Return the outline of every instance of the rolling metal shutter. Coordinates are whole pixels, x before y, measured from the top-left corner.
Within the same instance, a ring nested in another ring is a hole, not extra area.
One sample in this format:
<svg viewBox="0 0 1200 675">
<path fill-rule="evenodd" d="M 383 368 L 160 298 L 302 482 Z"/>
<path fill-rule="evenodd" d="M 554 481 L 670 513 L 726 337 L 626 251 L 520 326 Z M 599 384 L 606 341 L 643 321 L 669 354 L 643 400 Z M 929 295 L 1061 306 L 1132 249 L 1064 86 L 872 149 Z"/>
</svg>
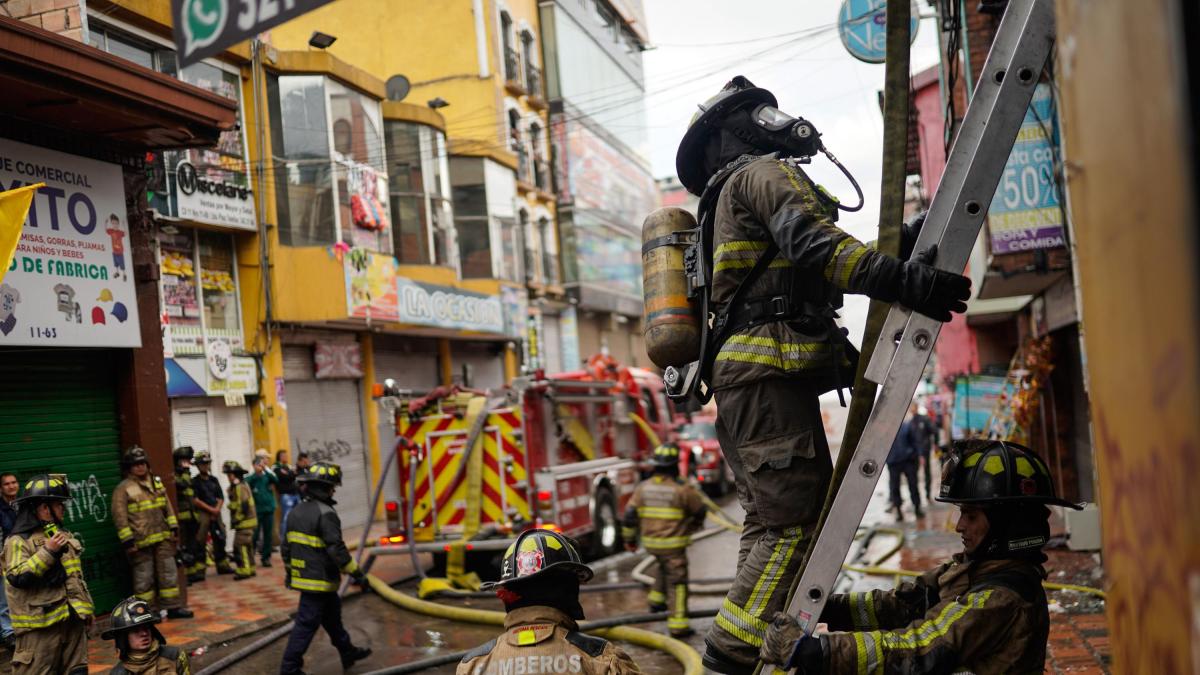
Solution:
<svg viewBox="0 0 1200 675">
<path fill-rule="evenodd" d="M 302 450 L 307 451 L 312 461 L 330 461 L 339 464 L 343 471 L 343 485 L 338 490 L 338 513 L 345 528 L 366 524 L 368 504 L 373 486 L 369 484 L 360 407 L 360 384 L 358 380 L 290 380 L 286 382 L 289 429 L 294 457 Z"/>
<path fill-rule="evenodd" d="M 128 568 L 110 516 L 111 494 L 120 480 L 120 448 L 113 351 L 56 349 L 44 351 L 0 351 L 0 470 L 15 472 L 22 483 L 39 473 L 68 472 L 73 498 L 66 509 L 65 525 L 84 543 L 83 571 L 98 613 L 105 613 L 130 593 Z"/>
</svg>

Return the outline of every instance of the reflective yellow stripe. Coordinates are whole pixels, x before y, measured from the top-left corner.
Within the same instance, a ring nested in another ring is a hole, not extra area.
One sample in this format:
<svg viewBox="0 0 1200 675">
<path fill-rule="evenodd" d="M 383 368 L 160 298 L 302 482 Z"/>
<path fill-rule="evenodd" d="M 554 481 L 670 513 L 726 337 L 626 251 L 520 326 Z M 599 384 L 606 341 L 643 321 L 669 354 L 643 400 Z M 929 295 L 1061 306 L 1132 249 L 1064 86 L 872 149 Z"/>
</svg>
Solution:
<svg viewBox="0 0 1200 675">
<path fill-rule="evenodd" d="M 690 543 L 690 536 L 665 537 L 658 537 L 642 536 L 642 545 L 647 549 L 671 549 L 686 548 Z"/>
<path fill-rule="evenodd" d="M 162 531 L 150 535 L 136 542 L 135 543 L 138 548 L 144 548 L 161 542 L 167 540 L 170 536 L 170 532 Z"/>
<path fill-rule="evenodd" d="M 682 508 L 668 507 L 656 507 L 646 506 L 637 508 L 638 516 L 642 518 L 651 518 L 663 520 L 681 520 L 684 516 Z"/>
<path fill-rule="evenodd" d="M 244 519 L 233 524 L 233 528 L 237 530 L 252 529 L 257 527 L 257 519 L 255 518 Z"/>
<path fill-rule="evenodd" d="M 621 530 L 621 534 L 623 539 L 627 541 L 632 541 L 636 538 L 637 534 L 637 530 L 634 528 L 622 526 Z"/>
<path fill-rule="evenodd" d="M 791 528 L 785 530 L 773 549 L 771 557 L 758 580 L 748 600 L 745 608 L 750 615 L 758 617 L 762 612 L 767 602 L 774 592 L 797 547 L 802 538 L 801 528 Z"/>
<path fill-rule="evenodd" d="M 867 249 L 864 245 L 851 237 L 847 236 L 838 243 L 825 268 L 823 274 L 826 280 L 842 288 L 848 287 L 850 278 L 862 257 L 866 253 Z"/>
<path fill-rule="evenodd" d="M 319 537 L 294 531 L 287 531 L 287 542 L 311 547 L 324 549 L 326 546 L 325 542 Z"/>
<path fill-rule="evenodd" d="M 727 340 L 716 357 L 716 362 L 729 361 L 749 363 L 768 366 L 783 370 L 799 370 L 818 367 L 826 367 L 832 354 L 831 344 L 825 342 L 805 343 L 782 343 L 772 337 L 741 335 L 734 335 Z"/>
<path fill-rule="evenodd" d="M 348 574 L 354 574 L 360 569 L 354 559 L 350 559 L 346 565 L 342 566 L 341 571 Z"/>
<path fill-rule="evenodd" d="M 174 515 L 171 515 L 166 518 L 166 521 L 169 527 L 178 527 L 178 521 Z"/>
<path fill-rule="evenodd" d="M 301 559 L 297 558 L 292 558 L 290 561 L 290 567 L 297 569 L 305 569 L 305 561 Z"/>
<path fill-rule="evenodd" d="M 81 572 L 82 567 L 79 559 L 72 558 L 62 560 L 63 567 L 68 574 Z"/>
<path fill-rule="evenodd" d="M 951 602 L 942 610 L 936 619 L 924 622 L 914 628 L 901 633 L 884 632 L 880 634 L 882 647 L 889 649 L 916 649 L 929 646 L 938 637 L 944 636 L 953 625 L 971 610 L 983 607 L 993 591 L 989 590 L 981 592 L 968 594 L 964 601 Z"/>
<path fill-rule="evenodd" d="M 124 540 L 131 539 L 133 535 L 131 527 L 125 527 L 119 528 L 117 534 L 119 539 Z"/>
<path fill-rule="evenodd" d="M 86 617 L 94 614 L 94 606 L 90 603 L 80 600 L 72 599 L 68 599 L 69 605 L 76 613 L 82 617 Z"/>
<path fill-rule="evenodd" d="M 336 591 L 338 584 L 323 580 L 312 580 L 294 576 L 291 582 L 292 588 L 298 590 L 314 592 L 329 592 Z"/>
<path fill-rule="evenodd" d="M 11 621 L 14 629 L 37 629 L 47 627 L 64 620 L 69 616 L 70 608 L 67 604 L 63 604 L 53 610 L 40 615 L 27 615 L 11 614 Z"/>
<path fill-rule="evenodd" d="M 733 240 L 721 244 L 717 246 L 714 252 L 714 259 L 730 252 L 741 252 L 750 251 L 757 252 L 765 250 L 768 245 L 768 241 L 746 240 Z"/>
<path fill-rule="evenodd" d="M 129 502 L 127 508 L 128 513 L 136 513 L 153 510 L 157 508 L 165 508 L 167 504 L 166 498 L 162 496 L 159 497 Z"/>
<path fill-rule="evenodd" d="M 165 588 L 160 588 L 158 592 L 160 597 L 164 599 L 170 599 L 179 597 L 181 591 L 176 587 L 167 587 Z"/>
<path fill-rule="evenodd" d="M 653 589 L 647 592 L 647 601 L 651 604 L 661 605 L 666 603 L 666 595 L 662 592 L 656 589 Z"/>
<path fill-rule="evenodd" d="M 156 596 L 156 591 L 153 589 L 140 593 L 133 594 L 138 598 L 146 602 L 153 602 Z"/>
<path fill-rule="evenodd" d="M 715 620 L 716 624 L 731 635 L 745 643 L 757 647 L 761 647 L 768 627 L 767 623 L 750 615 L 727 598 L 726 597 Z"/>
<path fill-rule="evenodd" d="M 720 272 L 729 269 L 748 269 L 753 268 L 758 261 L 754 259 L 732 259 L 717 262 L 714 267 L 714 272 Z M 791 262 L 784 258 L 777 258 L 768 263 L 768 269 L 774 269 L 787 267 L 791 266 Z"/>
</svg>

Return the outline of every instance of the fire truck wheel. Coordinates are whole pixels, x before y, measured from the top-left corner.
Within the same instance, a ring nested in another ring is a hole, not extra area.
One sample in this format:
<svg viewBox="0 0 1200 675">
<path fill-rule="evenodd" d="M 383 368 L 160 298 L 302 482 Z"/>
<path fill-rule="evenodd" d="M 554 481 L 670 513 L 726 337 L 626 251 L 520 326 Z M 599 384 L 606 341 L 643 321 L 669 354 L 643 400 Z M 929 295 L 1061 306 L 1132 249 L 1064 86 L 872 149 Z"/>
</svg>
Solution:
<svg viewBox="0 0 1200 675">
<path fill-rule="evenodd" d="M 602 487 L 597 490 L 593 518 L 595 529 L 591 535 L 590 552 L 594 558 L 604 557 L 615 554 L 621 548 L 621 543 L 615 501 L 611 491 L 606 488 Z"/>
</svg>

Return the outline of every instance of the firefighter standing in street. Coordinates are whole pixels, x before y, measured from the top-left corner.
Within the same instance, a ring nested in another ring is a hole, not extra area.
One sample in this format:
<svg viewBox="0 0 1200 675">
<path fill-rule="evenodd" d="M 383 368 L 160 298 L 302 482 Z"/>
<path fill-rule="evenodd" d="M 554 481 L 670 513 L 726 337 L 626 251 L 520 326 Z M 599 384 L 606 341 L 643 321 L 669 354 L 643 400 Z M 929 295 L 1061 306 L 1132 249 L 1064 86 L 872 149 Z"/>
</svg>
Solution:
<svg viewBox="0 0 1200 675">
<path fill-rule="evenodd" d="M 82 573 L 82 545 L 74 535 L 61 527 L 66 503 L 71 497 L 66 474 L 42 474 L 26 483 L 22 497 L 17 500 L 18 514 L 13 530 L 5 543 L 2 557 L 4 580 L 16 641 L 11 663 L 13 675 L 83 675 L 87 673 L 87 633 L 94 621 L 94 610 L 91 597 Z"/>
<path fill-rule="evenodd" d="M 651 612 L 668 610 L 668 590 L 674 595 L 667 627 L 673 637 L 685 637 L 692 634 L 687 614 L 688 574 L 687 548 L 690 544 L 690 535 L 702 527 L 707 510 L 697 490 L 679 479 L 680 450 L 676 444 L 668 443 L 657 447 L 652 457 L 654 475 L 638 485 L 628 503 L 624 516 L 622 534 L 628 549 L 635 550 L 638 542 L 655 557 L 658 567 L 656 585 L 648 590 L 647 597 Z"/>
<path fill-rule="evenodd" d="M 256 576 L 253 552 L 253 534 L 257 524 L 255 506 L 251 489 L 242 478 L 247 472 L 237 461 L 229 460 L 224 463 L 222 469 L 229 483 L 227 495 L 231 526 L 235 532 L 233 544 L 233 556 L 235 571 L 235 582 Z"/>
<path fill-rule="evenodd" d="M 199 510 L 195 504 L 196 498 L 191 471 L 191 463 L 195 454 L 192 446 L 181 446 L 174 449 L 176 503 L 178 510 L 177 517 L 180 527 L 180 536 L 179 547 L 183 554 L 182 558 L 189 583 L 197 583 L 205 580 L 204 572 L 206 565 L 205 554 L 202 546 L 197 543 L 198 518 Z"/>
<path fill-rule="evenodd" d="M 994 440 L 956 441 L 945 466 L 938 501 L 959 505 L 960 514 L 956 528 L 962 539 L 964 552 L 894 591 L 879 590 L 831 596 L 820 619 L 836 632 L 807 637 L 794 618 L 781 612 L 774 619 L 760 654 L 765 662 L 784 665 L 806 675 L 876 672 L 923 674 L 959 672 L 990 673 L 1041 673 L 1044 669 L 1049 626 L 1047 599 L 1043 588 L 1045 555 L 1040 551 L 1049 538 L 1048 505 L 1082 508 L 1056 497 L 1048 466 L 1030 450 L 1014 443 Z"/>
<path fill-rule="evenodd" d="M 135 596 L 118 603 L 111 613 L 110 627 L 101 634 L 102 639 L 114 641 L 118 650 L 119 663 L 110 671 L 110 675 L 191 675 L 188 653 L 178 647 L 170 646 L 155 625 L 161 621 L 161 617 L 146 603 Z"/>
<path fill-rule="evenodd" d="M 350 574 L 358 585 L 366 587 L 365 576 L 351 556 L 343 540 L 340 520 L 334 508 L 333 494 L 341 482 L 341 468 L 334 463 L 318 462 L 296 478 L 303 487 L 303 501 L 290 511 L 286 526 L 286 536 L 281 545 L 281 555 L 286 571 L 286 586 L 301 593 L 294 625 L 282 658 L 280 672 L 285 675 L 302 672 L 303 658 L 318 628 L 323 627 L 340 656 L 343 667 L 347 668 L 372 653 L 369 648 L 354 646 L 342 622 L 341 599 L 337 593 L 343 573 Z"/>
<path fill-rule="evenodd" d="M 224 503 L 224 492 L 217 477 L 211 473 L 211 456 L 206 450 L 195 453 L 194 461 L 199 473 L 193 480 L 193 488 L 195 495 L 193 502 L 197 514 L 196 547 L 205 566 L 197 570 L 196 575 L 202 577 L 206 574 L 207 566 L 206 544 L 211 535 L 212 541 L 212 555 L 218 574 L 233 574 L 234 570 L 228 558 L 226 529 L 221 518 L 221 508 Z"/>
<path fill-rule="evenodd" d="M 134 445 L 126 450 L 122 458 L 122 465 L 127 477 L 114 489 L 111 511 L 118 538 L 124 548 L 131 567 L 134 595 L 155 607 L 167 609 L 169 618 L 191 618 L 194 613 L 183 607 L 175 558 L 178 536 L 178 523 L 161 479 L 150 472 L 146 450 Z"/>
<path fill-rule="evenodd" d="M 635 662 L 620 648 L 604 639 L 578 632 L 577 622 L 585 618 L 579 600 L 579 586 L 593 577 L 593 571 L 583 563 L 572 542 L 558 533 L 533 528 L 521 534 L 505 553 L 501 581 L 482 585 L 484 589 L 494 589 L 505 606 L 504 633 L 498 638 L 482 645 L 465 656 L 456 671 L 456 675 L 492 675 L 496 673 L 538 672 L 545 673 L 578 673 L 584 675 L 628 675 L 642 673 Z M 535 663 L 536 670 L 525 665 Z"/>
<path fill-rule="evenodd" d="M 819 409 L 819 394 L 852 384 L 855 352 L 834 321 L 843 291 L 903 305 L 938 320 L 949 321 L 952 312 L 965 312 L 970 280 L 932 267 L 935 246 L 906 262 L 865 246 L 835 225 L 838 204 L 806 176 L 800 165 L 819 150 L 813 143 L 819 136 L 809 124 L 778 111 L 775 96 L 739 76 L 700 108 L 679 146 L 676 163 L 680 180 L 689 191 L 700 196 L 700 225 L 711 233 L 711 304 L 715 317 L 707 354 L 715 355 L 707 383 L 716 396 L 718 439 L 734 474 L 745 516 L 736 578 L 706 639 L 705 666 L 720 673 L 751 673 L 771 617 L 781 608 L 801 564 L 827 492 L 833 468 Z M 917 223 L 902 236 L 902 248 L 911 248 Z"/>
</svg>

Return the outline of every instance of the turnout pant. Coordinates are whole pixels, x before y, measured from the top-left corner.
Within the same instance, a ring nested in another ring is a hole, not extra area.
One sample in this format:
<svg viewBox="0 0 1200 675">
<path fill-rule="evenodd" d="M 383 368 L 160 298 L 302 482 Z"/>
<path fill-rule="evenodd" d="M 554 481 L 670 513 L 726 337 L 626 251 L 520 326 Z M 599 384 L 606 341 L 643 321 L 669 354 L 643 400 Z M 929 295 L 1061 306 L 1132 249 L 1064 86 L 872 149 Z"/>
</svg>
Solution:
<svg viewBox="0 0 1200 675">
<path fill-rule="evenodd" d="M 253 544 L 253 529 L 239 529 L 235 531 L 233 550 L 234 568 L 237 575 L 244 577 L 254 575 L 255 571 Z"/>
<path fill-rule="evenodd" d="M 203 576 L 206 568 L 206 556 L 204 544 L 198 535 L 199 525 L 197 518 L 180 519 L 180 546 L 193 560 L 185 569 L 186 574 Z"/>
<path fill-rule="evenodd" d="M 211 556 L 218 570 L 231 569 L 230 563 L 228 559 L 226 531 L 220 518 L 206 513 L 199 513 L 197 523 L 196 540 L 200 550 L 205 552 L 208 539 L 211 535 L 212 545 Z M 204 561 L 207 567 L 207 556 Z"/>
<path fill-rule="evenodd" d="M 652 609 L 660 609 L 665 605 L 671 613 L 668 619 L 668 629 L 673 633 L 690 630 L 687 614 L 688 578 L 688 560 L 686 548 L 661 551 L 657 550 L 649 551 L 655 558 L 658 570 L 655 583 L 647 592 L 647 600 Z"/>
<path fill-rule="evenodd" d="M 907 483 L 914 510 L 919 511 L 921 507 L 921 503 L 918 472 L 918 459 L 908 461 L 897 464 L 888 464 L 890 495 L 890 500 L 893 507 L 899 509 L 902 505 L 900 481 L 902 474 Z"/>
<path fill-rule="evenodd" d="M 725 457 L 735 476 L 738 498 L 746 513 L 740 542 L 736 577 L 705 640 L 708 645 L 730 660 L 753 666 L 774 613 L 782 610 L 794 580 L 798 574 L 827 493 L 832 473 L 832 463 L 824 432 L 817 392 L 803 379 L 774 378 L 715 392 L 718 407 L 717 434 Z"/>
<path fill-rule="evenodd" d="M 173 541 L 169 539 L 138 550 L 130 557 L 134 595 L 159 609 L 180 607 L 182 603 L 175 559 L 176 547 Z"/>
<path fill-rule="evenodd" d="M 16 675 L 85 675 L 88 671 L 86 623 L 72 613 L 67 619 L 45 628 L 37 629 L 17 635 L 11 662 L 11 672 Z"/>
<path fill-rule="evenodd" d="M 300 672 L 303 665 L 303 657 L 319 627 L 324 628 L 335 648 L 342 654 L 353 648 L 350 636 L 342 625 L 341 600 L 336 592 L 301 592 L 297 614 L 295 616 L 294 625 L 285 648 L 280 668 L 280 674 L 287 675 Z"/>
</svg>

